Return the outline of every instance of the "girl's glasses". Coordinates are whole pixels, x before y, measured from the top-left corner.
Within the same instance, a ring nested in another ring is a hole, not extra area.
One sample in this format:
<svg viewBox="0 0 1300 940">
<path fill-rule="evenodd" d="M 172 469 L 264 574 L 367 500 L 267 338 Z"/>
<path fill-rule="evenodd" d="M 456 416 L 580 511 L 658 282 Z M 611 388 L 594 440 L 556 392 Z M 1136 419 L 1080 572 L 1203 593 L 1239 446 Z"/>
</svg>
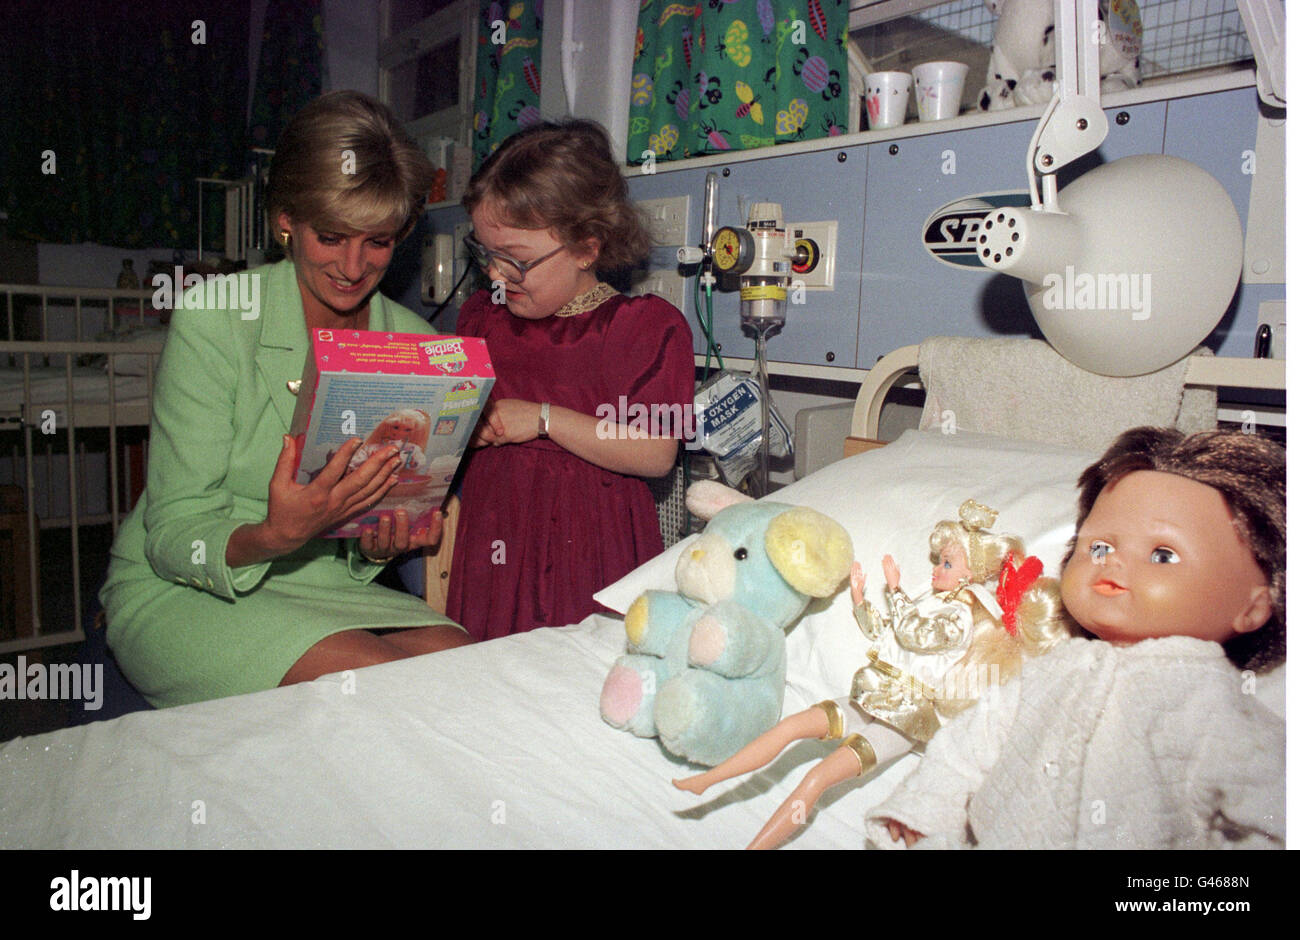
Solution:
<svg viewBox="0 0 1300 940">
<path fill-rule="evenodd" d="M 498 271 L 506 280 L 514 284 L 519 284 L 523 282 L 528 272 L 562 251 L 566 246 L 562 245 L 531 262 L 520 262 L 502 253 L 487 249 L 472 236 L 466 236 L 463 240 L 475 262 L 485 270 L 494 262 Z"/>
</svg>

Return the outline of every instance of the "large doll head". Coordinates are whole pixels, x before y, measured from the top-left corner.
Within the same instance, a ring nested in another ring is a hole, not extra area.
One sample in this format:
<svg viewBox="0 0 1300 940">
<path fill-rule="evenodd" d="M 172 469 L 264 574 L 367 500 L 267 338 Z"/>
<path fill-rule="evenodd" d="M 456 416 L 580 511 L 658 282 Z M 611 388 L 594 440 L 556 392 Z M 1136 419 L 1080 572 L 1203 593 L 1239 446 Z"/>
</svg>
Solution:
<svg viewBox="0 0 1300 940">
<path fill-rule="evenodd" d="M 1102 639 L 1124 644 L 1159 636 L 1192 636 L 1222 643 L 1230 659 L 1242 668 L 1264 669 L 1283 659 L 1285 652 L 1285 453 L 1280 446 L 1258 435 L 1216 431 L 1187 436 L 1170 428 L 1139 428 L 1123 433 L 1103 456 L 1082 474 L 1078 529 L 1061 577 L 1064 605 L 1084 629 Z"/>
</svg>

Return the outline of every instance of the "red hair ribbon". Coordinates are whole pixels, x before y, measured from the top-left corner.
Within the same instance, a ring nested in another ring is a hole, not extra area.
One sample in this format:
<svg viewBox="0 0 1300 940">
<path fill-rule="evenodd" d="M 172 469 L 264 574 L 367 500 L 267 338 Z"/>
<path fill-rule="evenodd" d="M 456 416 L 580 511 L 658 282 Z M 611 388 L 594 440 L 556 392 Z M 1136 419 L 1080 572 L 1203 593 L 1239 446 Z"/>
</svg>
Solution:
<svg viewBox="0 0 1300 940">
<path fill-rule="evenodd" d="M 996 596 L 998 603 L 1003 609 L 1003 622 L 1009 634 L 1013 637 L 1017 635 L 1017 612 L 1026 591 L 1043 573 L 1043 565 L 1041 560 L 1034 556 L 1027 557 L 1017 568 L 1013 555 L 1008 555 L 1004 561 L 999 578 Z"/>
</svg>

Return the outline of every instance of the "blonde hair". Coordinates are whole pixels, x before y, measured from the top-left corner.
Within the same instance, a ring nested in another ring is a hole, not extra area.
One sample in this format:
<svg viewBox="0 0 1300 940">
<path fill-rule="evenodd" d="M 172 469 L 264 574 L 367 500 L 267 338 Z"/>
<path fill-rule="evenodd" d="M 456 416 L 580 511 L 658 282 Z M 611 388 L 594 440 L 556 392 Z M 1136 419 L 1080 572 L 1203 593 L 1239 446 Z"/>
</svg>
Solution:
<svg viewBox="0 0 1300 940">
<path fill-rule="evenodd" d="M 974 630 L 971 645 L 965 654 L 943 678 L 946 691 L 935 702 L 936 711 L 949 719 L 975 703 L 975 697 L 950 693 L 952 689 L 982 688 L 989 684 L 1000 685 L 1019 674 L 1025 661 L 1047 652 L 1064 639 L 1083 635 L 1061 603 L 1058 579 L 1040 577 L 1027 590 L 1017 611 L 1017 636 L 1012 636 L 1001 621 L 988 613 L 982 606 L 976 605 L 973 612 Z"/>
<path fill-rule="evenodd" d="M 967 559 L 967 565 L 971 569 L 973 582 L 981 582 L 996 579 L 1001 569 L 1004 559 L 1009 555 L 1024 557 L 1025 549 L 1023 541 L 1014 536 L 995 534 L 981 529 L 970 531 L 959 522 L 946 520 L 937 524 L 931 534 L 929 543 L 932 557 L 937 562 L 944 547 L 954 544 L 961 548 Z"/>
<path fill-rule="evenodd" d="M 355 91 L 337 91 L 319 97 L 298 112 L 281 135 L 270 167 L 266 209 L 272 229 L 278 228 L 280 214 L 334 232 L 364 232 L 395 228 L 399 241 L 413 229 L 432 184 L 434 169 L 426 157 L 405 133 L 393 112 L 374 98 Z"/>
<path fill-rule="evenodd" d="M 935 702 L 937 711 L 947 719 L 974 704 L 973 696 L 951 694 L 952 689 L 982 688 L 990 680 L 999 685 L 1018 675 L 1025 660 L 1043 654 L 1068 637 L 1083 634 L 1062 605 L 1058 579 L 1039 576 L 1025 592 L 1016 611 L 1016 636 L 1012 635 L 1000 619 L 996 619 L 978 602 L 973 604 L 974 631 L 971 644 L 965 655 L 945 676 L 944 684 L 947 689 Z M 981 528 L 972 530 L 955 521 L 944 521 L 937 524 L 930 537 L 930 550 L 936 562 L 943 549 L 952 543 L 963 550 L 975 583 L 997 582 L 1007 557 L 1012 557 L 1018 567 L 1025 559 L 1025 544 L 1018 537 L 993 533 Z"/>
<path fill-rule="evenodd" d="M 427 446 L 431 428 L 431 417 L 421 409 L 405 408 L 395 410 L 376 425 L 366 443 L 371 444 L 378 444 L 382 439 L 382 433 L 385 426 L 396 419 L 404 419 L 412 421 L 417 426 L 417 435 L 409 441 L 422 449 Z"/>
</svg>

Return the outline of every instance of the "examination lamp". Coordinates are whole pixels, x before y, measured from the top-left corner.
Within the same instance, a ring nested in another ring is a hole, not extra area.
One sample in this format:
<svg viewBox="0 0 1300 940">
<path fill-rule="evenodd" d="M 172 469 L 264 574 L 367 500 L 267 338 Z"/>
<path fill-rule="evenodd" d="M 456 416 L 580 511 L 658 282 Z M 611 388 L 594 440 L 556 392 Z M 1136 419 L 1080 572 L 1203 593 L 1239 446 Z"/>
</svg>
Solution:
<svg viewBox="0 0 1300 940">
<path fill-rule="evenodd" d="M 1241 227 L 1230 199 L 1215 179 L 1192 163 L 1170 156 L 1140 154 L 1100 166 L 1061 190 L 1057 210 L 1003 208 L 989 213 L 979 231 L 979 257 L 988 268 L 1023 279 L 1031 311 L 1048 342 L 1066 358 L 1087 371 L 1106 375 L 1135 376 L 1165 367 L 1188 354 L 1216 327 L 1237 288 L 1243 256 Z"/>
<path fill-rule="evenodd" d="M 1093 373 L 1129 377 L 1162 369 L 1188 354 L 1215 328 L 1236 290 L 1243 256 L 1242 229 L 1230 197 L 1212 176 L 1189 162 L 1165 154 L 1126 157 L 1091 170 L 1057 193 L 1056 172 L 1100 146 L 1108 129 L 1099 101 L 1098 52 L 1094 38 L 1100 35 L 1097 3 L 1056 0 L 1056 35 L 1060 83 L 1034 133 L 1027 156 L 1031 206 L 991 210 L 977 229 L 977 257 L 988 268 L 1023 279 L 1031 311 L 1048 342 L 1066 359 Z"/>
</svg>

